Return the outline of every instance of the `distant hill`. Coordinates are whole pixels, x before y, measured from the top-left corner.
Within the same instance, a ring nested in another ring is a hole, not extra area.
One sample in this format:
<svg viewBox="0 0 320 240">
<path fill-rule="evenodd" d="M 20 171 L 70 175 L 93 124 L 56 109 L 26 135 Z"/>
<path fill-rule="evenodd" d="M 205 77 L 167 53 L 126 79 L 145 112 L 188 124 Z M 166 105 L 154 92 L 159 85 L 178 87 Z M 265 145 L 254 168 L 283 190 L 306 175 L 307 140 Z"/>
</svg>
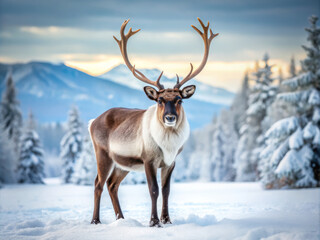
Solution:
<svg viewBox="0 0 320 240">
<path fill-rule="evenodd" d="M 63 64 L 54 64 L 46 62 L 30 62 L 25 64 L 0 64 L 0 90 L 2 94 L 5 87 L 5 81 L 9 71 L 11 68 L 13 79 L 17 87 L 19 99 L 24 116 L 26 117 L 29 110 L 33 111 L 36 117 L 39 122 L 57 122 L 66 121 L 68 112 L 71 105 L 75 104 L 79 107 L 81 118 L 85 121 L 95 118 L 108 109 L 114 107 L 146 108 L 154 103 L 149 100 L 145 95 L 141 87 L 140 81 L 131 76 L 125 76 L 125 70 L 122 76 L 115 68 L 102 77 L 94 77 L 80 71 L 67 66 Z M 191 127 L 196 128 L 200 127 L 211 121 L 213 115 L 227 105 L 213 103 L 210 101 L 197 100 L 199 99 L 194 98 L 185 101 L 184 105 Z M 199 92 L 201 92 L 201 84 L 196 82 Z M 157 70 L 149 70 L 157 75 Z M 128 83 L 128 87 L 124 85 L 124 80 Z M 122 68 L 120 64 L 118 70 Z M 233 95 L 228 96 L 231 99 Z M 107 78 L 109 73 L 110 79 Z M 125 80 L 129 77 L 129 81 Z M 214 92 L 210 94 L 214 95 Z"/>
<path fill-rule="evenodd" d="M 188 84 L 196 84 L 197 88 L 196 92 L 193 98 L 201 101 L 205 101 L 211 103 L 229 105 L 234 97 L 234 93 L 230 92 L 225 89 L 211 86 L 207 84 L 200 82 L 195 79 L 188 81 Z M 145 85 L 143 82 L 135 80 L 132 74 L 129 70 L 126 65 L 120 64 L 109 71 L 99 76 L 99 77 L 113 81 L 120 84 L 128 86 L 135 89 L 141 89 Z M 156 80 L 162 71 L 155 69 L 138 69 L 149 78 Z M 173 87 L 176 81 L 176 78 L 169 78 L 164 74 L 161 79 L 161 83 L 166 87 Z M 184 76 L 180 76 L 181 80 Z"/>
</svg>

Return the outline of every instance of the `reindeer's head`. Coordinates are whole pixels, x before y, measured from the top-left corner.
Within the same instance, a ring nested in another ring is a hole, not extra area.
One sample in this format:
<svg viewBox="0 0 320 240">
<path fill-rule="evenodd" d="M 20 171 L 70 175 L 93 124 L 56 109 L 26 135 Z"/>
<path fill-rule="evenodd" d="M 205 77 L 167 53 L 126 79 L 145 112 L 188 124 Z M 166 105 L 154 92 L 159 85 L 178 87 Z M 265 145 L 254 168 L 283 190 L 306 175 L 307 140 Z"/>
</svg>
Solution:
<svg viewBox="0 0 320 240">
<path fill-rule="evenodd" d="M 149 98 L 157 102 L 157 115 L 159 120 L 169 127 L 174 127 L 178 121 L 181 113 L 182 107 L 182 99 L 186 99 L 191 97 L 194 93 L 196 88 L 195 85 L 190 85 L 180 90 L 176 88 L 172 89 L 168 88 L 166 89 L 162 89 L 158 91 L 155 89 L 149 86 L 144 87 L 144 91 Z"/>
<path fill-rule="evenodd" d="M 180 114 L 182 110 L 182 100 L 189 98 L 193 95 L 196 89 L 196 85 L 191 85 L 187 86 L 180 90 L 180 87 L 185 83 L 193 78 L 201 72 L 207 62 L 209 51 L 210 44 L 214 37 L 215 37 L 219 34 L 214 34 L 210 28 L 210 36 L 208 39 L 209 21 L 206 27 L 198 17 L 198 19 L 203 29 L 203 33 L 197 28 L 195 26 L 191 25 L 200 35 L 204 41 L 205 51 L 204 56 L 201 63 L 197 69 L 193 72 L 193 66 L 190 62 L 191 69 L 187 76 L 180 82 L 177 74 L 177 82 L 173 89 L 169 88 L 164 88 L 160 81 L 163 71 L 160 75 L 156 81 L 152 81 L 139 71 L 135 69 L 135 66 L 132 66 L 128 58 L 127 51 L 127 42 L 130 37 L 136 33 L 140 31 L 140 29 L 133 31 L 131 27 L 128 33 L 124 34 L 125 28 L 129 21 L 129 20 L 124 21 L 122 25 L 120 30 L 121 40 L 118 40 L 115 36 L 114 38 L 117 42 L 120 48 L 122 55 L 127 66 L 132 72 L 135 77 L 142 81 L 146 83 L 154 86 L 158 88 L 158 90 L 152 87 L 148 86 L 144 87 L 144 90 L 149 99 L 153 100 L 157 102 L 157 114 L 158 118 L 165 126 L 170 127 L 174 127 L 179 121 Z"/>
</svg>

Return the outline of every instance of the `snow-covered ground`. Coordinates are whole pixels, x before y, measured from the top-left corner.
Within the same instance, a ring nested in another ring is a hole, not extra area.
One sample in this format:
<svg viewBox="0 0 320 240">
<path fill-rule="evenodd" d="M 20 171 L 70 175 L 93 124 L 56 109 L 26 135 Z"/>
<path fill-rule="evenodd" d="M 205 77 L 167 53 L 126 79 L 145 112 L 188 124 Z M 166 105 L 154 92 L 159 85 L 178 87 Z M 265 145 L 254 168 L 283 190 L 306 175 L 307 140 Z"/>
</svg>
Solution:
<svg viewBox="0 0 320 240">
<path fill-rule="evenodd" d="M 103 192 L 101 204 L 101 225 L 90 225 L 93 206 L 93 186 L 60 185 L 57 181 L 49 180 L 47 185 L 4 185 L 0 192 L 0 239 L 126 239 L 185 239 L 275 239 L 301 239 L 306 240 L 319 239 L 320 213 L 320 189 L 284 190 L 267 191 L 262 189 L 258 183 L 172 183 L 169 207 L 173 225 L 167 225 L 162 228 L 152 228 L 148 227 L 151 205 L 150 199 L 146 185 L 128 185 L 120 186 L 119 192 L 121 205 L 126 219 L 115 221 L 113 209 L 107 191 Z M 159 199 L 158 212 L 161 208 L 161 196 Z"/>
</svg>

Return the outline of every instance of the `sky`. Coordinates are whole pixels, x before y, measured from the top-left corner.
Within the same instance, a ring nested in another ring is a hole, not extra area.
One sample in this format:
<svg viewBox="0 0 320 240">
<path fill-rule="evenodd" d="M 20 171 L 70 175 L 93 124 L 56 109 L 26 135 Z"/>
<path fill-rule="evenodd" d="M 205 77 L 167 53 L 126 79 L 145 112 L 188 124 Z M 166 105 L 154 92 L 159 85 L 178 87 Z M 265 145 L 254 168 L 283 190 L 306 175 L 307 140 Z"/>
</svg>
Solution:
<svg viewBox="0 0 320 240">
<path fill-rule="evenodd" d="M 118 46 L 112 36 L 119 36 L 120 27 L 124 20 L 131 18 L 127 28 L 142 29 L 139 33 L 130 38 L 128 45 L 128 53 L 131 61 L 138 68 L 157 68 L 164 71 L 167 76 L 172 77 L 177 73 L 183 78 L 190 70 L 190 61 L 195 67 L 201 62 L 203 55 L 203 43 L 201 38 L 190 26 L 194 25 L 200 27 L 196 17 L 200 18 L 205 22 L 209 21 L 212 32 L 220 34 L 212 41 L 208 63 L 205 68 L 196 78 L 201 81 L 233 91 L 238 91 L 245 71 L 254 67 L 255 61 L 262 59 L 264 54 L 268 52 L 271 64 L 274 64 L 274 78 L 278 75 L 279 68 L 282 68 L 284 75 L 288 75 L 288 64 L 293 55 L 298 67 L 299 61 L 306 56 L 300 45 L 307 44 L 305 28 L 308 24 L 308 17 L 314 14 L 319 15 L 320 9 L 320 0 L 216 0 L 180 0 L 176 1 L 172 0 L 153 1 L 145 0 L 94 0 L 90 1 L 78 0 L 0 0 L 0 62 L 7 63 L 36 61 L 63 62 L 67 65 L 97 76 L 123 62 Z"/>
</svg>

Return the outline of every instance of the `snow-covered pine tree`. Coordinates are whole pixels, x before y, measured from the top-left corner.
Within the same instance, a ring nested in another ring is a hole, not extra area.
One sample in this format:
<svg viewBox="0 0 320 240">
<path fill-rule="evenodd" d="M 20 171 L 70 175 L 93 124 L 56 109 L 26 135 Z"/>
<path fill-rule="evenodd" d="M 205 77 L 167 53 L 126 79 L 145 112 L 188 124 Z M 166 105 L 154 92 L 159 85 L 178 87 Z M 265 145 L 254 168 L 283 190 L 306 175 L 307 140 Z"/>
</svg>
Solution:
<svg viewBox="0 0 320 240">
<path fill-rule="evenodd" d="M 212 148 L 212 153 L 211 157 L 213 165 L 214 165 L 213 178 L 216 181 L 234 181 L 235 176 L 234 161 L 234 154 L 238 139 L 235 129 L 234 119 L 233 112 L 229 110 L 222 110 L 217 120 L 214 132 L 213 131 Z"/>
<path fill-rule="evenodd" d="M 290 104 L 295 105 L 297 111 L 293 116 L 281 120 L 275 123 L 266 133 L 267 145 L 259 157 L 262 159 L 261 166 L 261 176 L 262 182 L 266 188 L 277 188 L 285 186 L 294 187 L 312 187 L 320 185 L 320 51 L 319 47 L 320 39 L 320 29 L 316 24 L 319 17 L 313 16 L 310 19 L 311 27 L 306 28 L 308 35 L 308 40 L 311 46 L 302 46 L 308 55 L 302 62 L 302 73 L 283 82 L 288 90 L 278 95 L 277 98 Z"/>
<path fill-rule="evenodd" d="M 44 172 L 43 150 L 40 142 L 39 137 L 35 129 L 35 122 L 32 114 L 30 111 L 29 116 L 28 123 L 24 132 L 21 138 L 21 142 L 19 162 L 17 169 L 18 177 L 18 183 L 24 183 L 43 184 Z"/>
<path fill-rule="evenodd" d="M 296 109 L 295 109 L 294 105 L 288 103 L 281 100 L 280 100 L 276 97 L 274 101 L 270 107 L 269 106 L 267 110 L 268 122 L 269 120 L 268 125 L 270 126 L 276 122 L 284 118 L 290 117 L 291 116 L 295 113 Z M 285 79 L 281 77 L 282 73 L 279 72 L 279 84 L 277 94 L 279 94 L 287 91 L 287 86 L 286 88 L 284 84 L 282 84 Z M 292 74 L 295 74 L 294 60 L 292 57 L 291 61 L 290 65 L 291 65 L 289 69 L 291 72 L 289 72 L 289 76 L 292 76 Z"/>
<path fill-rule="evenodd" d="M 13 151 L 13 146 L 10 144 L 8 144 L 8 138 L 6 133 L 1 127 L 0 130 L 0 186 L 2 182 L 3 183 L 14 183 L 16 182 L 16 178 L 15 174 L 16 166 L 14 159 L 13 161 L 15 155 Z"/>
<path fill-rule="evenodd" d="M 215 116 L 213 122 L 201 129 L 198 129 L 192 132 L 184 147 L 184 151 L 180 154 L 176 163 L 176 169 L 173 173 L 173 178 L 175 181 L 190 180 L 213 181 L 234 181 L 235 177 L 234 156 L 235 149 L 237 145 L 239 132 L 239 128 L 245 123 L 248 97 L 249 93 L 249 82 L 248 71 L 246 71 L 242 84 L 241 90 L 236 96 L 229 110 L 223 110 L 219 116 Z M 219 141 L 221 135 L 223 135 L 224 142 Z M 222 158 L 218 157 L 219 153 L 221 153 Z M 216 170 L 217 166 L 220 170 Z M 258 69 L 258 62 L 256 65 Z M 217 163 L 221 165 L 216 166 Z"/>
<path fill-rule="evenodd" d="M 69 113 L 67 128 L 67 133 L 63 137 L 60 144 L 61 148 L 60 157 L 63 161 L 62 172 L 62 179 L 64 183 L 71 183 L 74 172 L 75 163 L 78 161 L 80 154 L 82 150 L 82 139 L 81 124 L 79 116 L 78 109 L 73 105 Z"/>
<path fill-rule="evenodd" d="M 83 149 L 79 156 L 79 158 L 76 163 L 75 166 L 75 173 L 74 171 L 72 182 L 81 185 L 93 185 L 94 183 L 95 178 L 97 175 L 97 166 L 95 156 L 95 154 L 90 136 L 86 136 L 83 141 Z"/>
<path fill-rule="evenodd" d="M 235 126 L 234 127 L 238 135 L 241 127 L 245 122 L 246 120 L 246 111 L 248 107 L 248 102 L 249 90 L 249 79 L 248 72 L 250 71 L 246 71 L 243 79 L 242 84 L 241 91 L 236 95 L 232 104 L 230 108 L 231 113 L 232 111 Z"/>
<path fill-rule="evenodd" d="M 186 172 L 186 180 L 194 180 L 199 179 L 202 181 L 211 181 L 213 172 L 214 166 L 211 160 L 212 146 L 212 141 L 213 131 L 215 123 L 213 123 L 206 126 L 202 129 L 195 130 L 192 134 L 193 143 L 195 144 L 193 151 L 190 153 L 187 167 Z"/>
<path fill-rule="evenodd" d="M 207 181 L 233 181 L 235 177 L 235 171 L 233 165 L 233 160 L 236 143 L 238 139 L 235 129 L 234 116 L 232 111 L 226 109 L 221 111 L 220 115 L 214 117 L 213 122 L 201 129 L 195 130 L 192 134 L 186 146 L 187 149 L 190 148 L 188 152 L 184 152 L 176 163 L 177 167 L 185 172 L 185 176 L 178 178 L 178 179 Z M 179 163 L 180 159 L 184 162 Z M 191 148 L 187 146 L 191 144 Z"/>
<path fill-rule="evenodd" d="M 235 121 L 236 119 L 234 116 L 232 111 L 222 111 L 221 114 L 220 118 L 221 118 L 222 127 L 225 137 L 225 143 L 223 147 L 224 149 L 224 158 L 223 165 L 224 173 L 222 178 L 221 181 L 233 181 L 235 180 L 236 172 L 234 165 L 234 156 L 239 139 L 238 134 L 236 127 Z"/>
<path fill-rule="evenodd" d="M 173 172 L 171 179 L 176 182 L 182 182 L 186 180 L 187 162 L 188 159 L 184 158 L 182 154 L 181 153 L 176 157 L 175 164 L 175 170 Z M 186 150 L 185 146 L 184 147 Z"/>
<path fill-rule="evenodd" d="M 267 116 L 267 110 L 273 101 L 277 90 L 275 86 L 271 85 L 273 81 L 271 67 L 268 62 L 269 58 L 268 54 L 265 54 L 263 60 L 265 64 L 263 68 L 259 68 L 256 72 L 253 73 L 255 84 L 251 89 L 248 101 L 248 108 L 246 112 L 246 123 L 241 127 L 240 132 L 241 136 L 235 153 L 235 165 L 237 170 L 236 179 L 238 181 L 253 181 L 258 179 L 258 168 L 259 154 L 264 143 L 264 139 L 263 136 L 270 122 Z"/>
<path fill-rule="evenodd" d="M 192 132 L 189 137 L 187 141 L 184 145 L 184 149 L 183 150 L 177 157 L 175 165 L 175 169 L 172 174 L 172 177 L 173 181 L 179 182 L 189 180 L 189 173 L 192 171 L 189 171 L 190 161 L 190 157 L 196 149 L 197 142 L 195 139 L 194 133 Z"/>
<path fill-rule="evenodd" d="M 17 97 L 16 89 L 11 75 L 10 73 L 6 83 L 6 89 L 2 96 L 1 109 L 1 117 L 0 115 L 1 122 L 1 126 L 6 133 L 9 139 L 13 144 L 13 148 L 16 153 L 20 152 L 19 151 L 21 133 L 22 123 L 22 116 L 19 104 Z"/>
<path fill-rule="evenodd" d="M 278 86 L 273 85 L 274 78 L 271 77 L 272 73 L 272 67 L 274 66 L 268 64 L 269 57 L 266 52 L 263 59 L 264 63 L 264 67 L 260 69 L 261 73 L 262 73 L 261 78 L 261 82 L 259 83 L 256 82 L 255 86 L 253 88 L 253 96 L 249 98 L 249 108 L 247 114 L 249 118 L 257 118 L 252 122 L 256 123 L 261 122 L 259 131 L 260 133 L 259 140 L 263 141 L 263 135 L 268 129 L 271 126 L 269 118 L 267 114 L 267 110 L 274 101 L 278 90 Z M 261 145 L 259 142 L 258 144 L 260 147 Z M 257 158 L 258 160 L 258 155 Z"/>
<path fill-rule="evenodd" d="M 196 172 L 200 175 L 196 178 L 201 181 L 208 182 L 214 180 L 213 176 L 213 172 L 215 167 L 215 163 L 213 162 L 212 153 L 212 145 L 214 133 L 217 123 L 218 117 L 214 117 L 213 122 L 201 130 L 196 132 L 197 134 L 196 139 L 196 147 L 195 152 L 192 153 L 189 166 L 190 176 L 196 176 Z"/>
<path fill-rule="evenodd" d="M 216 181 L 220 181 L 223 179 L 224 175 L 224 154 L 225 156 L 224 149 L 226 141 L 224 133 L 222 127 L 222 118 L 218 116 L 216 122 L 215 127 L 213 132 L 212 143 L 212 153 L 211 160 L 213 164 L 214 162 L 214 169 L 212 173 L 210 173 L 214 176 L 209 180 L 213 179 Z"/>
</svg>

